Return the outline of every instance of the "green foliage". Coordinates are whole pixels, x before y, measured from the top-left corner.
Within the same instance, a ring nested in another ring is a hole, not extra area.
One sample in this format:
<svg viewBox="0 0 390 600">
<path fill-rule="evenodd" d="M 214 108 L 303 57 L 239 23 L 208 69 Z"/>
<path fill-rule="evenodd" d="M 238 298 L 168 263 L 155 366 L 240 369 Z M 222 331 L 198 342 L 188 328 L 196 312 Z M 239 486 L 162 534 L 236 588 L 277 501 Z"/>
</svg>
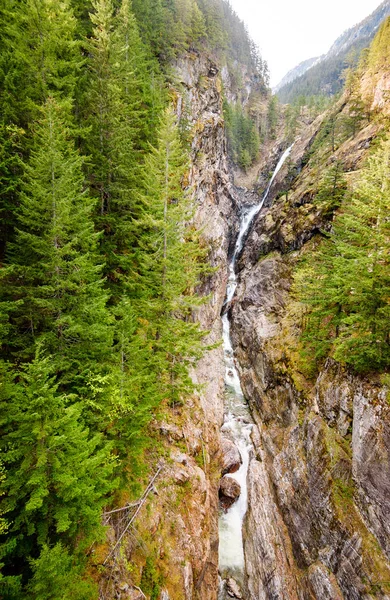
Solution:
<svg viewBox="0 0 390 600">
<path fill-rule="evenodd" d="M 345 90 L 347 95 L 348 105 L 348 115 L 344 120 L 344 126 L 347 137 L 351 136 L 355 136 L 356 132 L 360 129 L 364 120 L 369 117 L 368 111 L 362 99 L 360 89 L 360 79 L 361 75 L 359 71 L 351 69 L 346 72 L 346 77 Z"/>
<path fill-rule="evenodd" d="M 255 124 L 249 115 L 247 117 L 240 105 L 229 105 L 226 101 L 224 104 L 224 112 L 229 152 L 232 158 L 233 162 L 245 170 L 251 165 L 258 155 L 260 143 L 259 136 Z"/>
<path fill-rule="evenodd" d="M 272 95 L 269 100 L 267 112 L 268 129 L 271 139 L 275 139 L 276 134 L 276 130 L 279 118 L 278 109 L 278 100 L 276 95 Z"/>
<path fill-rule="evenodd" d="M 257 48 L 250 39 L 244 24 L 233 10 L 230 4 L 222 0 L 172 0 L 168 2 L 161 0 L 133 0 L 133 8 L 139 24 L 141 35 L 153 52 L 166 67 L 170 60 L 186 50 L 207 50 L 225 60 L 231 68 L 234 64 L 244 65 L 255 75 L 265 91 L 269 83 L 268 66 L 261 57 Z"/>
<path fill-rule="evenodd" d="M 307 118 L 311 120 L 315 119 L 319 115 L 323 113 L 330 105 L 332 101 L 330 98 L 321 95 L 305 96 L 302 94 L 294 98 L 292 102 L 288 104 L 285 112 L 286 132 L 288 139 L 293 142 L 302 124 L 307 126 Z"/>
<path fill-rule="evenodd" d="M 10 522 L 9 534 L 2 543 L 1 554 L 8 570 L 12 571 L 12 565 L 16 559 L 20 567 L 27 569 L 26 561 L 38 548 L 61 541 L 69 545 L 82 533 L 84 538 L 83 543 L 87 543 L 99 536 L 101 507 L 105 504 L 107 494 L 113 487 L 109 482 L 114 465 L 109 448 L 100 434 L 90 434 L 81 417 L 82 407 L 75 396 L 66 396 L 58 391 L 51 357 L 45 358 L 38 352 L 35 359 L 19 372 L 13 374 L 3 365 L 0 411 L 2 436 L 1 453 L 8 474 L 1 486 L 6 495 L 1 499 L 1 507 Z"/>
<path fill-rule="evenodd" d="M 95 12 L 90 15 L 95 28 L 89 45 L 92 58 L 90 66 L 89 91 L 87 100 L 88 120 L 91 128 L 87 140 L 87 151 L 91 154 L 90 173 L 92 192 L 99 200 L 99 214 L 96 218 L 98 228 L 103 230 L 102 249 L 106 264 L 105 272 L 115 294 L 120 281 L 132 268 L 132 249 L 135 244 L 133 221 L 138 215 L 137 191 L 146 143 L 154 128 L 154 122 L 161 106 L 161 97 L 156 97 L 157 88 L 151 85 L 151 75 L 156 75 L 145 54 L 128 0 L 123 0 L 116 15 L 110 0 L 96 0 L 93 4 Z"/>
<path fill-rule="evenodd" d="M 0 336 L 0 559 L 3 564 L 0 596 L 14 600 L 29 598 L 44 600 L 92 600 L 97 594 L 94 584 L 85 578 L 86 548 L 105 535 L 100 523 L 103 506 L 109 502 L 120 475 L 126 484 L 139 473 L 144 446 L 156 443 L 146 430 L 160 403 L 183 403 L 195 387 L 189 372 L 203 352 L 204 333 L 196 322 L 196 311 L 201 302 L 197 291 L 203 276 L 208 274 L 207 251 L 193 222 L 192 192 L 188 184 L 188 155 L 181 143 L 174 110 L 166 109 L 169 61 L 184 52 L 208 49 L 232 64 L 239 60 L 264 88 L 268 70 L 231 7 L 221 0 L 134 0 L 134 8 L 129 0 L 4 0 L 0 8 L 0 218 Z M 245 134 L 239 158 L 245 167 L 258 152 L 258 135 L 250 119 L 244 116 L 237 132 Z M 145 568 L 145 585 L 152 597 L 158 597 L 160 582 L 157 568 L 151 563 Z M 189 117 L 182 125 L 182 138 L 188 142 Z M 165 79 L 156 56 L 165 68 Z"/>
<path fill-rule="evenodd" d="M 70 383 L 81 394 L 92 375 L 102 372 L 96 365 L 102 365 L 107 357 L 111 343 L 109 316 L 106 307 L 106 298 L 97 257 L 97 235 L 94 231 L 92 217 L 94 203 L 83 191 L 82 159 L 74 147 L 67 128 L 67 109 L 50 98 L 42 108 L 42 119 L 36 127 L 33 150 L 30 162 L 26 167 L 18 215 L 19 224 L 15 242 L 10 249 L 11 264 L 3 270 L 2 278 L 7 284 L 1 299 L 13 303 L 8 305 L 11 328 L 7 342 L 7 351 L 25 359 L 34 357 L 34 347 L 38 341 L 54 358 L 57 371 L 63 383 Z"/>
<path fill-rule="evenodd" d="M 201 275 L 207 271 L 205 261 L 206 251 L 201 248 L 198 231 L 190 225 L 191 213 L 191 201 L 190 190 L 183 191 L 182 187 L 188 166 L 188 159 L 180 143 L 178 127 L 175 122 L 175 116 L 171 109 L 167 109 L 161 122 L 157 145 L 147 158 L 144 171 L 143 215 L 139 222 L 141 244 L 138 252 L 139 272 L 137 283 L 138 298 L 137 304 L 141 320 L 139 334 L 152 351 L 150 368 L 154 370 L 158 379 L 160 396 L 174 402 L 180 402 L 184 393 L 190 391 L 193 387 L 188 370 L 194 359 L 199 358 L 202 352 L 201 340 L 204 334 L 192 320 L 192 311 L 201 302 L 194 292 Z"/>
<path fill-rule="evenodd" d="M 300 96 L 312 97 L 313 96 L 325 96 L 330 97 L 335 96 L 342 91 L 345 81 L 345 71 L 346 67 L 354 69 L 358 66 L 361 54 L 370 44 L 374 37 L 381 19 L 383 15 L 378 14 L 378 18 L 373 26 L 365 30 L 361 30 L 362 35 L 358 35 L 351 43 L 339 48 L 338 52 L 315 64 L 300 76 L 289 83 L 284 85 L 277 93 L 279 98 L 282 103 L 292 103 Z"/>
<path fill-rule="evenodd" d="M 46 100 L 49 95 L 58 98 L 72 95 L 76 84 L 76 78 L 82 63 L 78 45 L 74 38 L 76 23 L 69 0 L 58 2 L 51 0 L 25 0 L 22 4 L 7 0 L 5 9 L 3 34 L 5 50 L 0 63 L 0 73 L 3 79 L 1 98 L 1 104 L 4 109 L 5 122 L 25 126 L 31 118 L 35 118 L 40 104 Z"/>
<path fill-rule="evenodd" d="M 343 170 L 343 163 L 336 159 L 330 168 L 326 170 L 320 182 L 318 190 L 314 200 L 315 203 L 319 205 L 325 215 L 331 215 L 335 210 L 339 208 L 347 190 L 347 184 Z"/>
<path fill-rule="evenodd" d="M 373 72 L 377 72 L 383 69 L 387 69 L 390 62 L 390 17 L 388 17 L 383 22 L 371 45 L 366 59 L 368 68 Z"/>
<path fill-rule="evenodd" d="M 12 240 L 15 223 L 15 210 L 20 189 L 22 169 L 22 162 L 19 154 L 21 147 L 21 141 L 24 131 L 13 125 L 0 124 L 0 241 L 0 259 L 4 256 L 5 249 L 9 241 Z"/>
<path fill-rule="evenodd" d="M 70 598 L 73 600 L 95 600 L 98 593 L 96 586 L 93 582 L 84 580 L 80 574 L 82 563 L 75 565 L 74 561 L 65 548 L 58 542 L 54 547 L 44 546 L 38 559 L 31 560 L 31 566 L 33 574 L 31 581 L 28 586 L 28 597 L 35 600 L 67 600 Z"/>
<path fill-rule="evenodd" d="M 161 575 L 156 567 L 154 558 L 149 555 L 146 559 L 146 563 L 143 569 L 142 574 L 141 585 L 143 590 L 149 595 L 151 600 L 158 600 L 161 589 L 162 581 Z"/>
<path fill-rule="evenodd" d="M 390 343 L 388 326 L 390 314 L 389 294 L 390 280 L 389 224 L 387 216 L 390 208 L 389 169 L 390 141 L 384 141 L 370 159 L 350 197 L 347 196 L 335 221 L 331 235 L 320 243 L 316 251 L 310 255 L 297 271 L 295 287 L 298 297 L 307 310 L 302 341 L 315 360 L 320 361 L 330 354 L 360 373 L 375 370 L 384 371 L 390 366 Z M 325 177 L 324 190 L 328 184 Z M 342 186 L 337 193 L 342 192 Z"/>
</svg>

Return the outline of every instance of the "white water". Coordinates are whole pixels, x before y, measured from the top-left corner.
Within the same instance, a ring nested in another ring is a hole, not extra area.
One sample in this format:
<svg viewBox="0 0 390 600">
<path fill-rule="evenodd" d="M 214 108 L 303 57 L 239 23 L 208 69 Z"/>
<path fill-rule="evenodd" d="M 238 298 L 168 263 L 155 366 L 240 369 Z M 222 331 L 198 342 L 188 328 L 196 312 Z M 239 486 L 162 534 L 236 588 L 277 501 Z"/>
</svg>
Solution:
<svg viewBox="0 0 390 600">
<path fill-rule="evenodd" d="M 227 312 L 222 316 L 223 330 L 223 343 L 225 363 L 226 409 L 222 432 L 235 443 L 241 454 L 242 464 L 238 472 L 228 475 L 238 481 L 241 487 L 241 493 L 239 498 L 226 513 L 221 513 L 219 521 L 219 570 L 222 578 L 234 577 L 240 584 L 244 584 L 245 564 L 242 531 L 243 522 L 247 508 L 247 477 L 250 455 L 252 447 L 250 436 L 253 425 L 250 413 L 242 392 L 239 376 L 234 361 L 234 355 L 230 335 L 230 324 Z M 237 286 L 237 280 L 235 272 L 236 260 L 241 250 L 252 221 L 259 212 L 268 196 L 273 182 L 275 178 L 291 151 L 292 145 L 282 155 L 277 165 L 270 182 L 259 204 L 249 208 L 243 215 L 235 248 L 229 267 L 229 277 L 226 296 L 226 304 L 229 305 L 235 293 Z M 220 593 L 220 599 L 224 599 L 223 582 L 221 582 Z"/>
</svg>

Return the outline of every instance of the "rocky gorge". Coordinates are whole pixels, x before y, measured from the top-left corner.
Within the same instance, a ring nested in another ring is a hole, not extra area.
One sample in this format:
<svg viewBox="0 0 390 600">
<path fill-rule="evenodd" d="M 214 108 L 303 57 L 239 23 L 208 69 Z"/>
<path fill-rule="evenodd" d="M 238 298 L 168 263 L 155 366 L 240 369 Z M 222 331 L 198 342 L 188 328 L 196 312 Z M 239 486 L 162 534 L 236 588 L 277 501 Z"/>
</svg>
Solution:
<svg viewBox="0 0 390 600">
<path fill-rule="evenodd" d="M 310 200 L 310 167 L 306 167 L 302 159 L 319 123 L 315 124 L 306 137 L 299 140 L 291 155 L 299 173 L 287 200 L 277 201 L 260 212 L 247 241 L 239 264 L 240 272 L 236 298 L 231 310 L 232 335 L 244 393 L 249 402 L 256 425 L 252 433 L 254 449 L 248 474 L 249 502 L 244 527 L 245 553 L 250 599 L 305 598 L 389 598 L 388 528 L 389 508 L 389 413 L 388 388 L 377 379 L 353 375 L 329 358 L 315 381 L 309 382 L 298 369 L 295 356 L 300 317 L 291 290 L 293 267 L 301 253 L 307 251 L 311 239 L 330 229 L 331 222 Z M 338 153 L 347 163 L 347 171 L 353 176 L 374 135 L 369 125 L 351 142 L 339 148 Z M 283 171 L 278 184 L 283 187 Z"/>
<path fill-rule="evenodd" d="M 227 75 L 212 61 L 196 54 L 191 54 L 177 64 L 176 108 L 179 117 L 185 110 L 193 132 L 190 183 L 194 186 L 195 222 L 201 228 L 215 270 L 204 283 L 200 293 L 210 297 L 195 316 L 209 333 L 205 342 L 211 347 L 192 372 L 200 392 L 183 406 L 167 407 L 153 425 L 162 453 L 163 472 L 155 483 L 145 515 L 136 530 L 148 551 L 128 539 L 126 554 L 140 574 L 131 576 L 140 585 L 123 589 L 127 571 L 118 562 L 111 586 L 121 598 L 145 598 L 140 589 L 148 578 L 156 582 L 160 600 L 215 600 L 219 597 L 252 600 L 362 600 L 390 598 L 390 442 L 388 389 L 378 378 L 356 376 L 330 358 L 312 382 L 297 367 L 296 352 L 301 316 L 291 291 L 293 268 L 301 254 L 309 251 L 316 238 L 330 230 L 333 217 L 312 202 L 318 173 L 307 158 L 326 118 L 318 117 L 295 140 L 289 158 L 276 175 L 266 199 L 261 194 L 288 144 L 280 136 L 259 166 L 253 191 L 235 187 L 227 153 L 222 110 L 222 84 L 229 85 Z M 226 366 L 221 345 L 223 312 L 229 320 L 234 357 L 228 371 L 236 367 L 250 414 L 241 417 L 248 433 L 247 494 L 243 524 L 244 577 L 226 569 L 224 587 L 218 593 L 218 513 L 232 510 L 243 492 L 236 476 L 244 463 L 242 451 L 225 427 L 231 408 L 226 402 Z M 354 177 L 380 127 L 371 122 L 335 151 L 329 161 L 342 160 L 348 177 Z M 225 307 L 229 268 L 242 219 L 255 206 L 261 206 L 262 197 L 265 205 L 254 216 L 235 260 L 237 286 Z M 339 114 L 345 112 L 345 102 L 339 101 Z M 145 558 L 153 556 L 153 569 Z"/>
</svg>

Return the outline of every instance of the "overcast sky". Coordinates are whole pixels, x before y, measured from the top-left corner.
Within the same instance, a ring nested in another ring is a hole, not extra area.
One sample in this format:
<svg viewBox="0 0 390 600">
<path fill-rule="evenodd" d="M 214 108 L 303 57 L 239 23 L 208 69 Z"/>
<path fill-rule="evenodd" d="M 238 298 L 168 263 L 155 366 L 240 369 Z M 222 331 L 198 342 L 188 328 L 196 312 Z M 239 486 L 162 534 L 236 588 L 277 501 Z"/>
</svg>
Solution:
<svg viewBox="0 0 390 600">
<path fill-rule="evenodd" d="M 231 5 L 235 11 L 247 25 L 250 34 L 259 47 L 262 55 L 268 62 L 271 73 L 271 85 L 275 86 L 288 71 L 303 60 L 325 53 L 340 34 L 366 17 L 380 4 L 382 0 L 230 0 Z"/>
</svg>

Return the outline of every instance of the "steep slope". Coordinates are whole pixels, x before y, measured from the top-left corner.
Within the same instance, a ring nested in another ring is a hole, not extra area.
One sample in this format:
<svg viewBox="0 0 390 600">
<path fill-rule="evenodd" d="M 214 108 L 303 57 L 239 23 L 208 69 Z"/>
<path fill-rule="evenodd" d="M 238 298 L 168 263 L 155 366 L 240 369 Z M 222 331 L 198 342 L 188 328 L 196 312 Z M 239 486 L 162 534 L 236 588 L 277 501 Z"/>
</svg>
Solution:
<svg viewBox="0 0 390 600">
<path fill-rule="evenodd" d="M 352 110 L 347 93 L 332 111 L 320 117 L 296 140 L 291 155 L 291 163 L 282 169 L 271 192 L 272 206 L 261 210 L 248 237 L 239 263 L 240 281 L 231 310 L 233 344 L 240 368 L 241 383 L 257 425 L 252 434 L 254 449 L 249 468 L 249 508 L 245 522 L 245 548 L 250 600 L 303 599 L 307 600 L 386 599 L 390 597 L 390 546 L 389 515 L 390 447 L 388 387 L 378 374 L 358 375 L 330 357 L 323 363 L 318 374 L 310 377 L 298 361 L 299 336 L 305 317 L 292 293 L 293 274 L 302 255 L 315 252 L 318 242 L 331 231 L 335 212 L 315 201 L 323 171 L 337 161 L 341 162 L 349 187 L 356 180 L 378 138 L 388 128 L 387 68 L 388 26 L 385 22 L 371 49 L 367 64 L 373 63 L 359 82 L 360 98 L 366 89 L 375 90 L 366 97 L 372 111 L 370 123 L 366 118 L 354 133 L 334 139 L 329 122 L 344 122 Z M 295 173 L 292 182 L 288 172 Z"/>
<path fill-rule="evenodd" d="M 317 59 L 311 59 L 292 70 L 286 77 L 287 81 L 282 80 L 276 89 L 280 102 L 289 103 L 301 95 L 307 96 L 318 95 L 332 96 L 340 91 L 343 85 L 343 72 L 350 57 L 354 57 L 352 61 L 355 65 L 363 48 L 367 48 L 374 37 L 381 23 L 390 13 L 390 0 L 384 0 L 374 12 L 360 23 L 343 33 L 333 44 L 327 54 Z M 315 61 L 315 65 L 310 65 L 310 61 Z"/>
</svg>

